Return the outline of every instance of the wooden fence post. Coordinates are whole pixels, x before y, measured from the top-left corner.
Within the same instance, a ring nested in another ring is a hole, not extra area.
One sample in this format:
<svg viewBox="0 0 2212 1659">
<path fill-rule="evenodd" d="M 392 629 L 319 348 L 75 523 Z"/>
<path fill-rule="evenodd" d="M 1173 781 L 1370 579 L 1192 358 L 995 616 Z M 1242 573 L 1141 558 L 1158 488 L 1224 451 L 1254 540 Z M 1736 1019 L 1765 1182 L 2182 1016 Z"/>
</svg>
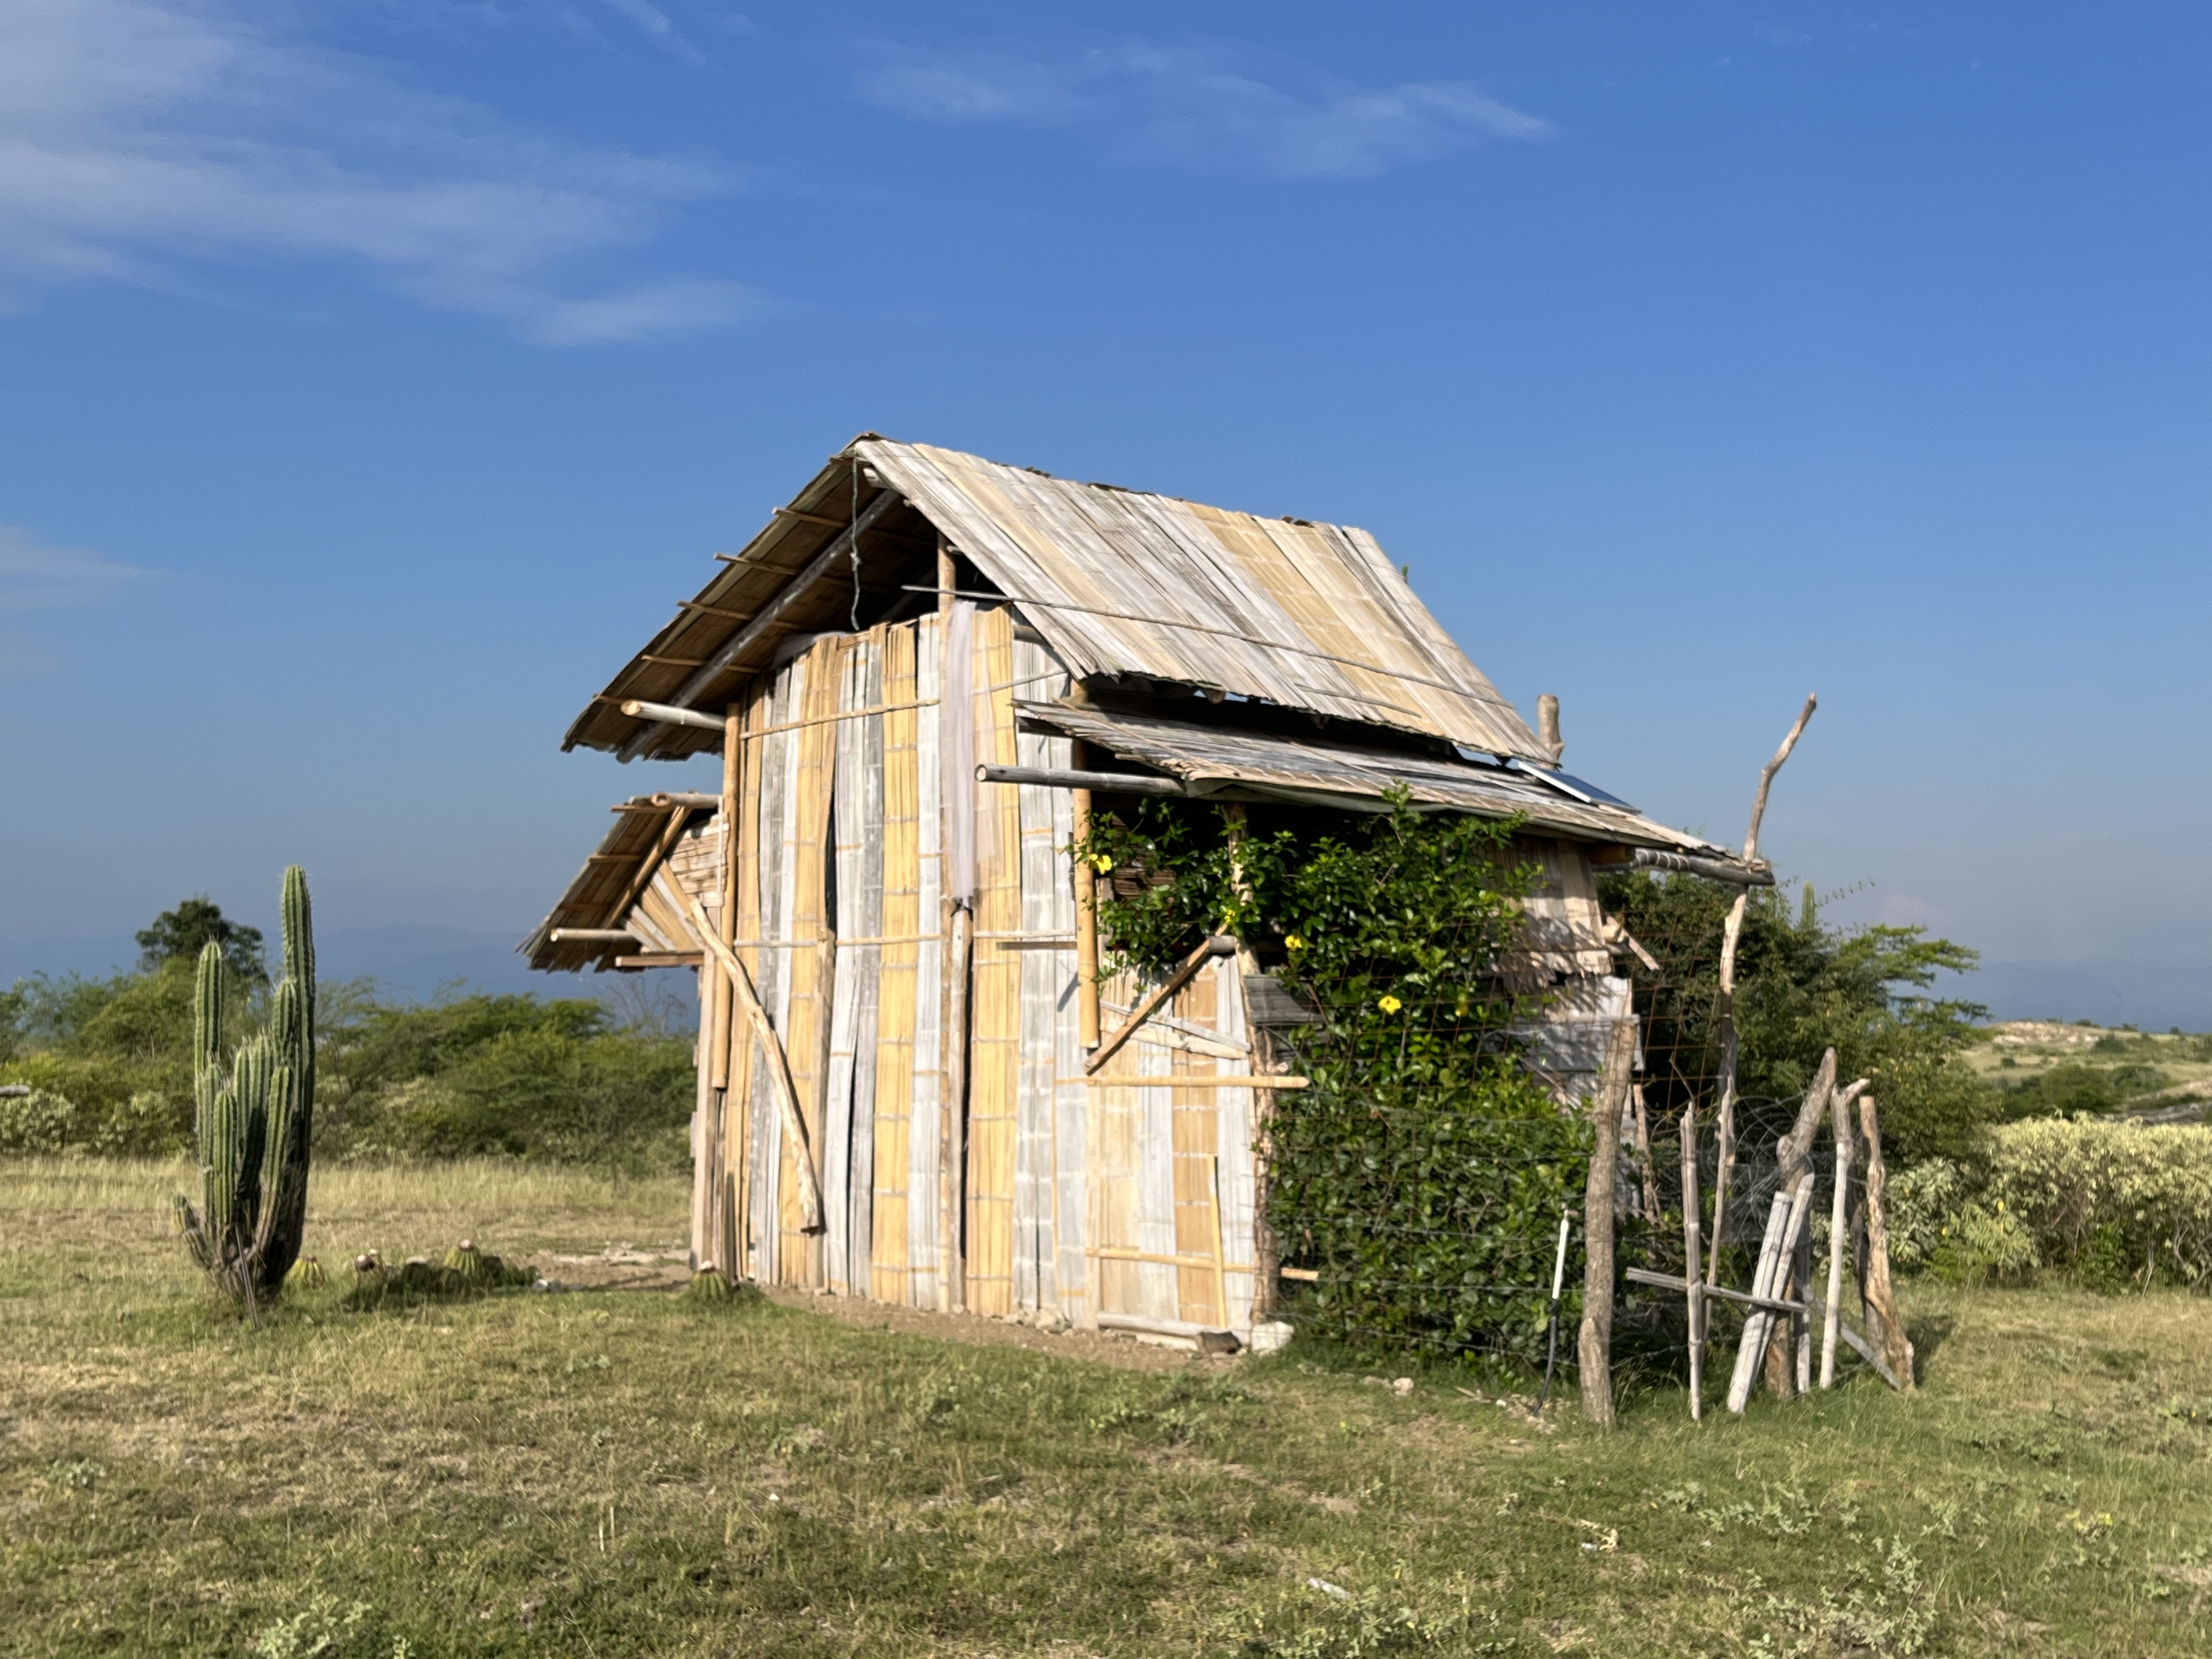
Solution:
<svg viewBox="0 0 2212 1659">
<path fill-rule="evenodd" d="M 1632 1083 L 1636 1035 L 1635 1019 L 1632 1014 L 1615 1022 L 1599 1085 L 1591 1097 L 1595 1141 L 1586 1188 L 1584 1209 L 1585 1263 L 1583 1310 L 1578 1340 L 1580 1392 L 1584 1415 L 1595 1423 L 1609 1426 L 1616 1418 L 1610 1377 L 1610 1336 L 1615 1284 L 1614 1224 L 1620 1126 Z"/>
<path fill-rule="evenodd" d="M 1870 1329 L 1869 1334 L 1898 1378 L 1901 1391 L 1911 1392 L 1915 1387 L 1913 1349 L 1905 1334 L 1891 1281 L 1886 1213 L 1886 1173 L 1875 1098 L 1869 1093 L 1859 1100 L 1862 1131 L 1867 1146 L 1866 1188 L 1867 1243 L 1863 1294 Z"/>
</svg>

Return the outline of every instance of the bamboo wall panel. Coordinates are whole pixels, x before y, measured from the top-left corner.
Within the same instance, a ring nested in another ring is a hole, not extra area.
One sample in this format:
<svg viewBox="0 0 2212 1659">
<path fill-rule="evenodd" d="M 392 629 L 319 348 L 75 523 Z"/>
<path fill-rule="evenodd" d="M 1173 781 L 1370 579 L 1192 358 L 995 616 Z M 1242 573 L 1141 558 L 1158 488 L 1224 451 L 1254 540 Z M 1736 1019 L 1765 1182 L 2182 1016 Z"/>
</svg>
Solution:
<svg viewBox="0 0 2212 1659">
<path fill-rule="evenodd" d="M 830 994 L 834 947 L 826 899 L 830 871 L 830 816 L 836 724 L 827 718 L 838 708 L 842 641 L 833 635 L 819 641 L 792 665 L 804 665 L 805 684 L 797 718 L 805 723 L 794 733 L 785 884 L 791 907 L 783 936 L 797 947 L 783 951 L 788 982 L 786 1019 L 780 1022 L 807 1139 L 805 1152 L 819 1159 L 825 1139 L 825 1102 L 830 1029 Z M 823 1237 L 803 1231 L 797 1174 L 789 1163 L 801 1150 L 785 1146 L 781 1282 L 817 1288 L 824 1285 Z"/>
<path fill-rule="evenodd" d="M 825 1101 L 825 1268 L 829 1289 L 839 1294 L 871 1294 L 878 1017 L 884 909 L 884 717 L 880 714 L 836 721 L 834 732 L 835 927 L 838 939 L 834 968 L 830 1062 Z M 884 629 L 877 629 L 846 644 L 842 656 L 840 708 L 847 712 L 882 707 Z"/>
<path fill-rule="evenodd" d="M 1254 1149 L 1259 1137 L 1255 1110 L 1258 1097 L 1249 1090 L 1215 1090 L 1222 1237 L 1229 1305 L 1224 1319 L 1231 1329 L 1249 1330 L 1255 1291 L 1257 1167 Z M 1239 958 L 1218 959 L 1211 970 L 1215 977 L 1216 1030 L 1226 1043 L 1249 1048 L 1252 1040 Z M 1238 1069 L 1260 1069 L 1239 1061 Z"/>
<path fill-rule="evenodd" d="M 1172 1091 L 1172 1175 L 1175 1253 L 1187 1261 L 1176 1272 L 1177 1318 L 1218 1327 L 1225 1327 L 1227 1310 L 1215 1304 L 1212 1262 L 1215 1239 L 1212 1200 L 1212 1161 L 1220 1143 L 1214 1090 L 1192 1089 Z M 1218 973 L 1202 970 L 1171 1004 L 1176 1017 L 1202 1029 L 1215 1030 L 1219 984 Z M 1177 1053 L 1172 1066 L 1176 1073 L 1216 1071 L 1219 1063 L 1209 1058 Z"/>
<path fill-rule="evenodd" d="M 972 975 L 969 1104 L 967 1302 L 971 1311 L 1002 1315 L 1013 1311 L 1014 1194 L 1019 1076 L 1021 969 L 1018 953 L 994 949 L 980 935 L 1015 933 L 1021 927 L 1021 874 L 1018 793 L 1001 786 L 976 784 L 970 778 L 961 786 L 974 791 L 977 878 L 975 927 L 979 936 Z M 1012 614 L 1003 608 L 978 613 L 975 618 L 971 714 L 976 763 L 1013 765 L 1017 757 L 1012 690 Z"/>
<path fill-rule="evenodd" d="M 755 744 L 760 763 L 760 815 L 757 831 L 759 915 L 757 937 L 768 941 L 790 938 L 793 811 L 799 750 L 797 731 L 776 731 Z M 753 1115 L 756 1155 L 752 1207 L 757 1278 L 774 1283 L 784 1279 L 784 1218 L 787 1202 L 795 1208 L 796 1193 L 786 1177 L 783 1123 L 764 1064 L 756 1067 Z M 769 948 L 755 953 L 758 993 L 777 1032 L 788 1034 L 791 991 L 791 951 Z M 803 658 L 773 678 L 766 709 L 768 727 L 787 727 L 797 719 L 805 692 L 807 666 Z"/>
<path fill-rule="evenodd" d="M 1080 1049 L 1060 1041 L 1075 1013 L 1075 958 L 1072 943 L 1065 948 L 1018 950 L 1020 1047 L 1018 1079 L 1014 1224 L 1014 1298 L 1019 1308 L 1059 1311 L 1065 1298 L 1081 1305 L 1084 1276 L 1079 1246 L 1073 1262 L 1063 1262 L 1060 1237 L 1064 1227 L 1079 1240 L 1080 1187 L 1075 1212 L 1062 1212 L 1060 1172 L 1062 1110 L 1073 1113 L 1079 1134 L 1082 1108 L 1079 1080 L 1061 1090 L 1058 1078 L 1080 1079 Z M 1036 786 L 994 786 L 1014 799 L 1018 815 L 1022 931 L 1033 937 L 1073 938 L 1075 916 L 1066 848 L 1074 830 L 1069 792 Z M 1067 684 L 1047 651 L 1033 643 L 1016 641 L 1012 648 L 1012 675 L 1023 696 L 1057 698 Z M 1018 764 L 1066 769 L 1072 763 L 1071 744 L 1062 738 L 1017 733 Z"/>
<path fill-rule="evenodd" d="M 731 1079 L 725 1126 L 732 1143 L 726 1154 L 734 1194 L 733 1228 L 740 1253 L 736 1269 L 748 1279 L 757 1275 L 752 1218 L 757 1211 L 754 1177 L 758 1143 L 757 1095 L 768 1086 L 758 1042 L 749 1021 L 733 1020 Z M 762 744 L 747 743 L 743 763 L 738 820 L 735 829 L 732 934 L 740 940 L 761 938 L 760 848 Z M 745 698 L 744 726 L 748 731 L 773 723 L 774 682 L 764 679 L 754 682 Z M 757 989 L 763 982 L 762 951 L 741 947 L 738 952 Z"/>
<path fill-rule="evenodd" d="M 873 1100 L 873 1154 L 868 1293 L 877 1300 L 903 1304 L 908 1297 L 911 1157 L 910 1136 L 915 1109 L 915 979 L 921 933 L 917 710 L 900 706 L 915 699 L 915 628 L 910 623 L 883 629 L 881 703 L 894 710 L 882 717 L 882 819 L 880 936 L 891 942 L 880 947 Z"/>
<path fill-rule="evenodd" d="M 912 1116 L 908 1132 L 907 1257 L 908 1270 L 908 1301 L 913 1305 L 933 1309 L 939 1304 L 939 1164 L 941 1150 L 943 955 L 942 939 L 925 937 L 916 952 Z M 918 935 L 935 935 L 941 928 L 943 817 L 940 743 L 944 711 L 938 705 L 941 677 L 939 617 L 930 614 L 915 624 L 915 686 L 921 706 L 915 711 Z"/>
</svg>

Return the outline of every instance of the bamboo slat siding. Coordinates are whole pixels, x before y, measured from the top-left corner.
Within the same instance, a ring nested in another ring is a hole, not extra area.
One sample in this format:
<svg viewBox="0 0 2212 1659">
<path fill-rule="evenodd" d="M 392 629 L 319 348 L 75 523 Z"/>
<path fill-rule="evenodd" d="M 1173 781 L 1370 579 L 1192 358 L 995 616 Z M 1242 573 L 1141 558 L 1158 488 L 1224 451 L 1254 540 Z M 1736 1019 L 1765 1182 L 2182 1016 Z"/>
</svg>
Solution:
<svg viewBox="0 0 2212 1659">
<path fill-rule="evenodd" d="M 967 1302 L 971 1311 L 1004 1315 L 1014 1310 L 1017 1146 L 1022 1031 L 1020 953 L 998 950 L 979 939 L 972 975 L 967 1188 Z M 977 881 L 975 923 L 978 934 L 1017 933 L 1023 924 L 1018 790 L 969 781 L 963 786 L 974 791 Z M 1011 690 L 991 690 L 1012 680 L 1012 615 L 1002 608 L 975 617 L 971 702 L 975 761 L 980 764 L 1016 764 L 1016 738 Z"/>
<path fill-rule="evenodd" d="M 872 1187 L 867 1293 L 877 1300 L 908 1302 L 911 1281 L 912 1127 L 915 1115 L 915 1022 L 919 942 L 879 947 L 878 1024 L 874 1054 Z M 921 710 L 906 707 L 882 717 L 881 936 L 916 939 L 921 932 L 917 725 Z M 915 701 L 915 633 L 911 628 L 893 628 L 882 631 L 882 700 L 894 705 Z"/>
</svg>

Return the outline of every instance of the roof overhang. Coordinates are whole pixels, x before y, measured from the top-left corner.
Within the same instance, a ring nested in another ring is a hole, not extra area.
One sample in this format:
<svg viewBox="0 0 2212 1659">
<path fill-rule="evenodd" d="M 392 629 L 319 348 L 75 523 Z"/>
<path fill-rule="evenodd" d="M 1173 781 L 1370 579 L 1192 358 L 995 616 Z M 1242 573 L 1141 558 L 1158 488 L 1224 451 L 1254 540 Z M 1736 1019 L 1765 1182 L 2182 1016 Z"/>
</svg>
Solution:
<svg viewBox="0 0 2212 1659">
<path fill-rule="evenodd" d="M 1548 781 L 1540 772 L 1503 763 L 1489 765 L 1365 746 L 1122 714 L 1085 704 L 1018 702 L 1017 714 L 1026 729 L 1080 739 L 1097 749 L 1183 781 L 1194 793 L 1224 799 L 1263 799 L 1358 811 L 1386 811 L 1390 795 L 1402 789 L 1415 805 L 1493 818 L 1519 817 L 1532 827 L 1576 840 L 1653 850 L 1735 865 L 1727 849 L 1656 822 L 1622 806 L 1586 798 Z"/>
</svg>

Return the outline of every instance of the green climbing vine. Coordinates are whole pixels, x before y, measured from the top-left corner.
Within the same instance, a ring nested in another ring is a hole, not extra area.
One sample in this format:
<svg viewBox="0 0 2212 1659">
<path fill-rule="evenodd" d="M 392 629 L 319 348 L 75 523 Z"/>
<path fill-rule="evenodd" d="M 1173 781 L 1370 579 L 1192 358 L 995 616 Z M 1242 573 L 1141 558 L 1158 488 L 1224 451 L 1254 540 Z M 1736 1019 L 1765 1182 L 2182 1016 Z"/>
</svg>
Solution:
<svg viewBox="0 0 2212 1659">
<path fill-rule="evenodd" d="M 1307 1331 L 1358 1348 L 1527 1356 L 1540 1346 L 1548 1284 L 1549 1246 L 1561 1207 L 1579 1194 L 1587 1166 L 1589 1131 L 1528 1073 L 1516 1034 L 1534 1007 L 1507 990 L 1502 967 L 1516 947 L 1538 870 L 1513 860 L 1513 823 L 1419 811 L 1402 796 L 1373 817 L 1266 811 L 1146 799 L 1127 817 L 1099 816 L 1075 852 L 1094 868 L 1106 970 L 1162 971 L 1211 933 L 1233 933 L 1312 1012 L 1313 1021 L 1279 1035 L 1289 1067 L 1310 1078 L 1310 1089 L 1280 1093 L 1268 1131 L 1268 1215 L 1285 1263 L 1319 1275 L 1296 1292 L 1290 1313 Z"/>
</svg>

